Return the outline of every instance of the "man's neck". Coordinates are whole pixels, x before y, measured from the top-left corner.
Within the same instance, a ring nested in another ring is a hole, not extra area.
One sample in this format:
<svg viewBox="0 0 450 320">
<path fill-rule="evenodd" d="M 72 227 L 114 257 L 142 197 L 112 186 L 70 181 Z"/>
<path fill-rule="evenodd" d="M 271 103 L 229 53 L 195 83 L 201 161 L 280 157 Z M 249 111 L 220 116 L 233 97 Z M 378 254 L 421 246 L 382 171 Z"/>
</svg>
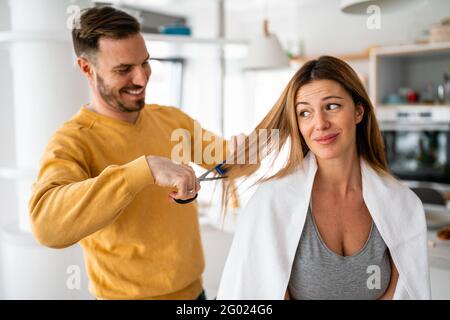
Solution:
<svg viewBox="0 0 450 320">
<path fill-rule="evenodd" d="M 113 119 L 124 121 L 131 123 L 135 123 L 139 115 L 139 111 L 133 112 L 127 113 L 129 112 L 123 112 L 117 111 L 110 107 L 102 103 L 95 100 L 88 104 L 87 107 L 88 109 L 94 112 Z"/>
</svg>

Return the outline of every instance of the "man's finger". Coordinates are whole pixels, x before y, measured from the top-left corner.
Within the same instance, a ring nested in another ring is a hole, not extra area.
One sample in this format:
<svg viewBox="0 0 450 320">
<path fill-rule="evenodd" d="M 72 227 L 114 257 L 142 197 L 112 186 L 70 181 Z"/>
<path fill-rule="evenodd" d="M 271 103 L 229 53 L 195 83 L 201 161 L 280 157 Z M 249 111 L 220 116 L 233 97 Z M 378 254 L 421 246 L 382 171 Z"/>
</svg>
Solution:
<svg viewBox="0 0 450 320">
<path fill-rule="evenodd" d="M 196 178 L 195 189 L 195 193 L 198 193 L 200 191 L 201 187 L 200 183 Z"/>
<path fill-rule="evenodd" d="M 188 195 L 192 197 L 195 195 L 196 191 L 196 182 L 197 178 L 196 177 L 195 172 L 192 167 L 188 166 L 185 166 L 186 170 L 187 168 L 189 179 L 188 190 Z"/>
<path fill-rule="evenodd" d="M 178 184 L 177 183 L 177 188 L 176 199 L 180 199 L 184 200 L 189 198 L 188 191 L 189 177 L 185 176 L 184 175 L 181 179 L 180 177 Z"/>
</svg>

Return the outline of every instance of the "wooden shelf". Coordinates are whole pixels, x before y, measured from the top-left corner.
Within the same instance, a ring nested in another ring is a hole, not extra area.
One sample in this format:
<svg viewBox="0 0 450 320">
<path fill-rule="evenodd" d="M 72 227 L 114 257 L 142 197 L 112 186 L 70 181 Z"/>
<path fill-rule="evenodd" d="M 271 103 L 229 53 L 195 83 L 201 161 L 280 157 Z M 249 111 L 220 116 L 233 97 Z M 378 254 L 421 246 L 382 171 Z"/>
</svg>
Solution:
<svg viewBox="0 0 450 320">
<path fill-rule="evenodd" d="M 419 54 L 424 53 L 422 54 L 431 53 L 438 53 L 444 51 L 450 51 L 450 42 L 442 42 L 440 43 L 436 43 L 416 44 L 396 46 L 384 47 L 379 47 L 375 48 L 371 53 L 377 56 L 403 56 Z"/>
<path fill-rule="evenodd" d="M 396 109 L 413 108 L 450 108 L 450 104 L 423 104 L 417 103 L 419 104 L 383 104 L 376 106 L 379 108 L 392 108 Z"/>
<path fill-rule="evenodd" d="M 158 34 L 144 33 L 143 35 L 145 40 L 152 41 L 173 43 L 188 44 L 198 44 L 221 45 L 247 45 L 249 42 L 243 39 L 237 39 L 215 38 L 196 38 L 191 36 L 175 35 Z"/>
<path fill-rule="evenodd" d="M 432 84 L 433 86 L 433 91 L 436 90 L 436 84 L 442 83 L 442 74 L 448 69 L 448 65 L 450 53 L 450 42 L 443 42 L 441 43 L 415 44 L 396 46 L 374 48 L 370 54 L 370 96 L 373 103 L 384 108 L 389 107 L 397 108 L 402 107 L 415 108 L 419 107 L 428 108 L 448 108 L 448 104 L 439 105 L 427 104 L 405 104 L 401 106 L 394 105 L 390 106 L 383 106 L 384 99 L 390 94 L 398 92 L 398 88 L 411 88 L 414 90 L 422 90 Z"/>
<path fill-rule="evenodd" d="M 371 51 L 376 48 L 378 47 L 376 46 L 371 46 L 364 50 L 364 51 L 352 53 L 333 55 L 334 56 L 340 59 L 349 62 L 347 61 L 365 60 L 369 60 Z M 291 62 L 296 63 L 305 63 L 305 62 L 319 58 L 322 55 L 315 55 L 313 56 L 295 56 L 291 58 Z"/>
</svg>

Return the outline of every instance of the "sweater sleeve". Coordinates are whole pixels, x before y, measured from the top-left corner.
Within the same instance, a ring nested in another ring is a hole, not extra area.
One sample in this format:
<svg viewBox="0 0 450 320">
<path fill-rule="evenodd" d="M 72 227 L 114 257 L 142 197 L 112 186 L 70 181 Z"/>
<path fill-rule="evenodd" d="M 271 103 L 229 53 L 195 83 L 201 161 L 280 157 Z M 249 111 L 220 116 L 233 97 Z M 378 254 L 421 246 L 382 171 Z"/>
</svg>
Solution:
<svg viewBox="0 0 450 320">
<path fill-rule="evenodd" d="M 137 193 L 147 186 L 155 182 L 144 155 L 124 165 L 113 165 L 106 167 L 97 177 L 90 177 L 86 163 L 88 159 L 81 146 L 76 147 L 76 138 L 69 142 L 66 137 L 56 137 L 50 142 L 44 155 L 39 175 L 32 188 L 32 194 L 29 204 L 30 217 L 33 232 L 37 240 L 43 245 L 54 248 L 64 248 L 76 243 L 86 237 L 112 223 L 121 213 L 123 208 L 129 204 Z"/>
</svg>

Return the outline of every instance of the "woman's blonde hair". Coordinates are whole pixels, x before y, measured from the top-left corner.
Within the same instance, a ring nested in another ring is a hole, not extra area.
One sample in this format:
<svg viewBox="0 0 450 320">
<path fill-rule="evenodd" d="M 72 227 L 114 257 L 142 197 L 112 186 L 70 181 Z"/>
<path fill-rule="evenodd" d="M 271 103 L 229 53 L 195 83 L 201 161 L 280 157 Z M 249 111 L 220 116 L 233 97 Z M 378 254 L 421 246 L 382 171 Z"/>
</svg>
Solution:
<svg viewBox="0 0 450 320">
<path fill-rule="evenodd" d="M 226 205 L 235 191 L 233 183 L 234 178 L 250 176 L 258 170 L 263 159 L 267 156 L 267 152 L 257 154 L 257 164 L 249 164 L 250 150 L 258 150 L 254 144 L 265 145 L 271 151 L 270 155 L 276 159 L 286 142 L 290 142 L 288 158 L 280 170 L 270 176 L 261 178 L 258 182 L 284 177 L 297 169 L 302 163 L 309 149 L 299 130 L 295 106 L 296 95 L 301 87 L 316 80 L 331 80 L 340 84 L 351 96 L 355 104 L 361 104 L 364 108 L 363 118 L 356 128 L 356 142 L 358 155 L 364 158 L 373 169 L 380 173 L 389 173 L 385 156 L 383 139 L 378 126 L 373 106 L 363 85 L 355 71 L 345 62 L 337 58 L 329 56 L 322 56 L 316 60 L 312 60 L 304 64 L 294 75 L 271 110 L 257 126 L 252 133 L 258 138 L 258 133 L 261 129 L 265 129 L 269 132 L 274 129 L 278 131 L 278 141 L 268 138 L 264 141 L 246 138 L 245 147 L 237 153 L 246 152 L 243 156 L 246 160 L 244 164 L 226 164 L 223 168 L 227 171 L 227 175 L 230 179 L 223 179 L 223 204 Z"/>
</svg>

